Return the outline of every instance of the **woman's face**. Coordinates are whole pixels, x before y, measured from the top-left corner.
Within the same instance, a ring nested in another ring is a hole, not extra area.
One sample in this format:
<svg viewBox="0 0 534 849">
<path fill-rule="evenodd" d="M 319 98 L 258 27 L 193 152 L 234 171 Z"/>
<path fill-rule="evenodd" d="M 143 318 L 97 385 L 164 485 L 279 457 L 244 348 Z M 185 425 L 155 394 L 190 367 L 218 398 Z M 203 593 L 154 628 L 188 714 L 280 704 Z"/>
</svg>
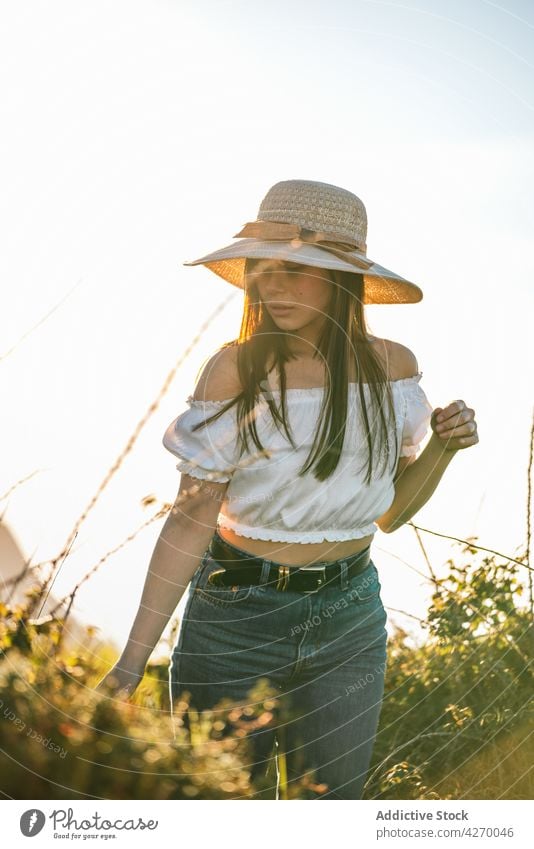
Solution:
<svg viewBox="0 0 534 849">
<path fill-rule="evenodd" d="M 249 275 L 249 282 L 256 283 L 259 296 L 265 308 L 280 329 L 291 331 L 299 331 L 305 329 L 319 331 L 328 312 L 332 289 L 332 284 L 323 269 L 312 266 L 272 259 L 256 259 L 248 263 Z M 283 311 L 279 306 L 286 307 Z"/>
</svg>

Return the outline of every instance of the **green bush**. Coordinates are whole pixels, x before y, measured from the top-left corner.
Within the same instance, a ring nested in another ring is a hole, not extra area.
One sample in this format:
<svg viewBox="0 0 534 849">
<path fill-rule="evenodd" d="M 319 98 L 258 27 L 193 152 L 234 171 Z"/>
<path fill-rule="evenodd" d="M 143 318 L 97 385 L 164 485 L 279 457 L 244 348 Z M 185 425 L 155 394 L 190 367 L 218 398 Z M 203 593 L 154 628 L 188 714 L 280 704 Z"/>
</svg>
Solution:
<svg viewBox="0 0 534 849">
<path fill-rule="evenodd" d="M 437 583 L 424 626 L 429 635 L 425 644 L 416 648 L 410 647 L 406 634 L 399 629 L 390 642 L 385 695 L 371 773 L 366 792 L 369 798 L 400 799 L 440 798 L 532 798 L 532 787 L 528 777 L 534 753 L 529 727 L 532 722 L 532 612 L 520 603 L 523 588 L 518 575 L 521 567 L 513 563 L 500 564 L 495 556 L 474 561 L 475 550 L 468 548 L 469 561 L 460 566 L 449 560 L 449 575 Z"/>
</svg>

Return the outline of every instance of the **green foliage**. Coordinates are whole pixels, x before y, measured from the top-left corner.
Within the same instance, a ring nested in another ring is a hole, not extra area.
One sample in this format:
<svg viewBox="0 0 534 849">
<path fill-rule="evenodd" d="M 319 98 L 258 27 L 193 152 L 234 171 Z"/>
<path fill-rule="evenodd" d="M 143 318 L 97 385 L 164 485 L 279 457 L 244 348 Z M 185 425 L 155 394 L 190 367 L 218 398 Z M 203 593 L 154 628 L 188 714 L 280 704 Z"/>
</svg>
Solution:
<svg viewBox="0 0 534 849">
<path fill-rule="evenodd" d="M 425 624 L 429 637 L 423 647 L 411 648 L 406 634 L 400 628 L 390 641 L 385 695 L 374 755 L 374 764 L 366 789 L 367 798 L 405 799 L 436 798 L 533 798 L 528 775 L 534 752 L 529 732 L 532 720 L 532 618 L 529 610 L 519 604 L 523 589 L 518 574 L 521 567 L 511 563 L 500 564 L 494 556 L 479 563 L 472 560 L 459 566 L 449 560 L 449 575 L 437 583 Z"/>
</svg>

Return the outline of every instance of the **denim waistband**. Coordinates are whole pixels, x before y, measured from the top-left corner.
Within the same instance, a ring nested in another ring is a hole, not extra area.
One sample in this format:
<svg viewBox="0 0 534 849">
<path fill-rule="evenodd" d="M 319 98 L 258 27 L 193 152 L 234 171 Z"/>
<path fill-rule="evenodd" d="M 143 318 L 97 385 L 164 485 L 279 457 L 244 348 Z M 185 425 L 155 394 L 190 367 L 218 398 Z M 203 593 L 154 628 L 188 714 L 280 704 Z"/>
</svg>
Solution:
<svg viewBox="0 0 534 849">
<path fill-rule="evenodd" d="M 315 561 L 309 564 L 301 564 L 301 566 L 311 565 L 319 567 L 325 566 L 327 568 L 330 566 L 335 566 L 339 564 L 344 563 L 350 566 L 356 563 L 368 553 L 371 547 L 371 542 L 366 548 L 354 554 L 344 557 L 339 558 L 333 561 Z M 215 529 L 214 536 L 223 544 L 229 548 L 245 556 L 254 558 L 262 563 L 269 562 L 275 566 L 288 564 L 281 564 L 274 560 L 257 555 L 253 555 L 245 550 L 230 543 L 225 539 Z M 298 564 L 295 564 L 294 568 L 298 568 Z"/>
</svg>

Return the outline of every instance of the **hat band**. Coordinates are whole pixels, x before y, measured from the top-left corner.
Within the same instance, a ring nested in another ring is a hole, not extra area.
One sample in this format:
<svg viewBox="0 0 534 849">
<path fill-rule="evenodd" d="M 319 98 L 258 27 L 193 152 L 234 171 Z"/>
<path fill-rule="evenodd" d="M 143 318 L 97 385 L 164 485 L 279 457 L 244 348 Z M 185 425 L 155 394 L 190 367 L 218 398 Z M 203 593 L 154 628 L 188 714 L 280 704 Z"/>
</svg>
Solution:
<svg viewBox="0 0 534 849">
<path fill-rule="evenodd" d="M 260 220 L 254 222 L 247 222 L 244 226 L 233 238 L 248 237 L 266 240 L 295 240 L 315 244 L 319 247 L 333 254 L 344 261 L 359 268 L 367 269 L 374 263 L 363 256 L 354 256 L 354 250 L 365 252 L 366 245 L 349 238 L 342 234 L 311 230 L 292 223 Z"/>
</svg>

